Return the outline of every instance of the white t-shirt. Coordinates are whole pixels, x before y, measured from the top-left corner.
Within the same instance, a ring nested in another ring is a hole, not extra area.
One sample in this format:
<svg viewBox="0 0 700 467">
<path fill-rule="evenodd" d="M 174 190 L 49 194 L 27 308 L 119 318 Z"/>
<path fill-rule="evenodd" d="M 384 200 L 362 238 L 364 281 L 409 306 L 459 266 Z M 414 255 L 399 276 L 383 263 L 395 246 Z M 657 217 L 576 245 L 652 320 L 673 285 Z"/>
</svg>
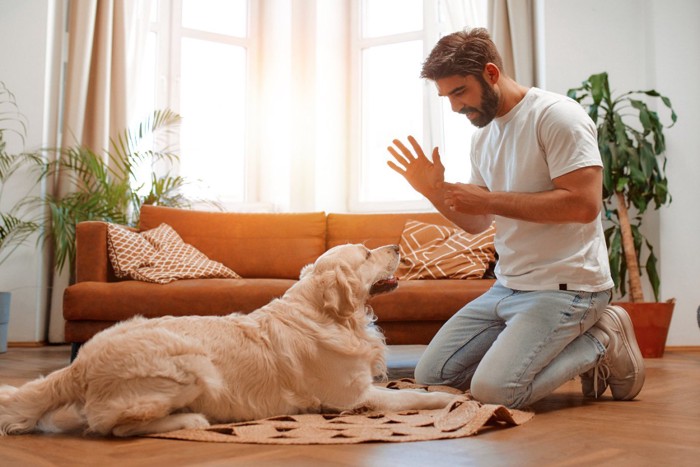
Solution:
<svg viewBox="0 0 700 467">
<path fill-rule="evenodd" d="M 472 141 L 472 171 L 470 183 L 486 187 L 493 192 L 539 192 L 554 189 L 552 179 L 586 166 L 602 166 L 594 123 L 577 102 L 567 97 L 532 87 L 520 102 L 504 116 L 496 118 L 489 124 L 476 132 Z M 506 287 L 517 290 L 555 290 L 565 283 L 568 289 L 595 292 L 612 288 L 613 282 L 610 273 L 606 246 L 600 217 L 590 223 L 542 224 L 496 216 L 496 232 L 495 243 L 499 258 L 495 271 L 498 280 Z"/>
</svg>

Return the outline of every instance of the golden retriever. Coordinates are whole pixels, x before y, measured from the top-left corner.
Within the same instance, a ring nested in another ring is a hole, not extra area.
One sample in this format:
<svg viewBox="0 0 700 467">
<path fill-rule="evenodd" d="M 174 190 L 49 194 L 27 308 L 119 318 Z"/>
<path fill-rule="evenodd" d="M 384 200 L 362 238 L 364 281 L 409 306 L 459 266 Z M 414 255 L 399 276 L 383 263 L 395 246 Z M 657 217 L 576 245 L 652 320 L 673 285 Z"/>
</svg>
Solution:
<svg viewBox="0 0 700 467">
<path fill-rule="evenodd" d="M 136 317 L 101 332 L 85 343 L 72 365 L 18 387 L 0 386 L 0 435 L 24 433 L 36 430 L 52 432 L 81 430 L 102 435 L 129 436 L 208 426 L 212 423 L 226 423 L 264 418 L 277 415 L 362 410 L 398 411 L 412 409 L 436 409 L 448 405 L 455 396 L 446 393 L 387 389 L 374 386 L 374 378 L 386 374 L 384 337 L 373 323 L 375 317 L 366 303 L 370 296 L 395 289 L 398 283 L 393 274 L 399 262 L 399 248 L 393 244 L 371 250 L 363 245 L 348 245 L 333 247 L 301 271 L 300 280 L 280 298 L 249 314 L 236 313 L 220 317 L 187 316 L 150 319 Z"/>
</svg>

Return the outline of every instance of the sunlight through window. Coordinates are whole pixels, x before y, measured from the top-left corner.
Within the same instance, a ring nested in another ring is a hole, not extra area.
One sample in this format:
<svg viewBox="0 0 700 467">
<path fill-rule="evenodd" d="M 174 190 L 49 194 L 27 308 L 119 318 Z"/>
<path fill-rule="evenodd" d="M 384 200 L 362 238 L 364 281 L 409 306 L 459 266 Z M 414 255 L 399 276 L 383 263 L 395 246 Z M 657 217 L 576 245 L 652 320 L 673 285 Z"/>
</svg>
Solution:
<svg viewBox="0 0 700 467">
<path fill-rule="evenodd" d="M 142 53 L 145 65 L 140 68 L 133 117 L 138 122 L 155 109 L 171 108 L 183 117 L 178 140 L 169 142 L 181 154 L 176 173 L 193 182 L 185 195 L 217 199 L 230 210 L 337 209 L 351 211 L 376 211 L 430 209 L 430 204 L 387 166 L 392 139 L 414 135 L 428 154 L 438 145 L 449 181 L 469 180 L 469 145 L 473 128 L 463 116 L 452 113 L 448 100 L 440 101 L 433 83 L 419 78 L 422 62 L 440 36 L 463 27 L 454 24 L 482 24 L 485 20 L 460 13 L 469 2 L 448 4 L 446 0 L 362 0 L 322 4 L 269 0 L 154 0 L 149 35 Z"/>
</svg>

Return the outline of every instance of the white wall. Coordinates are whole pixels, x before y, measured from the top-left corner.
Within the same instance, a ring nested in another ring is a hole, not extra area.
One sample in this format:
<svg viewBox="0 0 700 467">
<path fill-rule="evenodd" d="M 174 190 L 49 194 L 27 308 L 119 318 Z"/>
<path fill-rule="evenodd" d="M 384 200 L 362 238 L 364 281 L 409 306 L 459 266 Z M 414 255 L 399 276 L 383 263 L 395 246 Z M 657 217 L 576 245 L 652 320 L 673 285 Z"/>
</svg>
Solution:
<svg viewBox="0 0 700 467">
<path fill-rule="evenodd" d="M 700 260 L 700 174 L 700 90 L 698 86 L 700 79 L 700 27 L 700 2 L 693 0 L 652 0 L 650 11 L 650 28 L 653 33 L 650 52 L 655 57 L 655 86 L 668 92 L 679 117 L 678 124 L 668 132 L 668 176 L 673 200 L 670 206 L 660 212 L 660 238 L 662 294 L 664 298 L 676 297 L 677 301 L 675 314 L 672 323 L 669 345 L 700 345 L 700 334 L 697 321 L 697 310 L 700 305 L 700 270 L 697 265 Z"/>
<path fill-rule="evenodd" d="M 608 71 L 613 90 L 655 89 L 670 98 L 679 116 L 679 122 L 666 132 L 669 188 L 673 197 L 673 204 L 645 217 L 644 232 L 654 245 L 659 262 L 661 281 L 661 300 L 675 298 L 677 302 L 667 344 L 673 346 L 700 345 L 700 332 L 696 319 L 696 310 L 700 303 L 700 276 L 696 265 L 700 257 L 700 185 L 697 181 L 700 177 L 700 133 L 696 129 L 700 121 L 700 91 L 697 85 L 700 80 L 700 35 L 696 24 L 700 17 L 700 2 L 691 0 L 542 0 L 544 15 L 545 88 L 564 94 L 568 88 L 575 87 L 592 73 Z M 647 299 L 651 300 L 648 283 L 646 288 Z M 664 118 L 668 116 L 660 106 L 659 111 Z"/>
<path fill-rule="evenodd" d="M 700 302 L 700 277 L 696 264 L 700 259 L 700 209 L 696 206 L 700 196 L 700 157 L 698 153 L 700 133 L 696 129 L 700 121 L 699 97 L 700 67 L 697 58 L 700 54 L 700 37 L 695 24 L 700 17 L 700 1 L 690 0 L 538 0 L 543 8 L 545 48 L 544 84 L 547 89 L 563 93 L 593 73 L 608 70 L 614 87 L 621 90 L 655 88 L 671 98 L 679 114 L 679 123 L 667 133 L 668 153 L 668 174 L 674 203 L 646 220 L 646 232 L 655 244 L 660 261 L 663 299 L 676 297 L 677 305 L 668 345 L 700 345 L 700 334 L 694 313 Z M 28 147 L 44 147 L 48 132 L 44 117 L 49 111 L 47 91 L 51 84 L 47 39 L 53 34 L 51 29 L 56 0 L 0 0 L 0 77 L 16 95 L 19 104 L 30 121 Z M 38 341 L 42 339 L 45 325 L 42 316 L 45 298 L 45 287 L 41 272 L 42 259 L 31 245 L 20 252 L 0 269 L 0 289 L 14 291 L 9 341 Z"/>
<path fill-rule="evenodd" d="M 45 91 L 47 87 L 47 39 L 50 28 L 48 27 L 51 5 L 47 0 L 0 0 L 0 78 L 14 95 L 20 110 L 28 119 L 27 151 L 46 146 L 45 142 L 46 128 L 45 119 L 49 112 Z M 38 342 L 44 340 L 46 322 L 44 313 L 47 295 L 46 281 L 42 273 L 44 258 L 38 251 L 32 238 L 25 246 L 19 248 L 0 268 L 0 290 L 12 292 L 8 341 L 13 342 Z M 21 194 L 26 193 L 26 186 L 31 181 L 25 180 L 20 182 L 23 187 Z M 7 198 L 2 204 L 8 203 L 13 201 Z"/>
</svg>

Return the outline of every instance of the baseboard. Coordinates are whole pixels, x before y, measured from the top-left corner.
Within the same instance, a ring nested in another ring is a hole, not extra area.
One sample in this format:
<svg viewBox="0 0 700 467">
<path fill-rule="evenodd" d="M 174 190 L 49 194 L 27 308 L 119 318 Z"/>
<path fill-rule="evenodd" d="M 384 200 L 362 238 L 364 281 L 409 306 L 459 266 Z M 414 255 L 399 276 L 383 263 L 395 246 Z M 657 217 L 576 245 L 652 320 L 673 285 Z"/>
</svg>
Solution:
<svg viewBox="0 0 700 467">
<path fill-rule="evenodd" d="M 8 342 L 8 348 L 37 348 L 52 345 L 45 341 L 38 342 Z M 700 346 L 693 345 L 691 346 L 669 346 L 665 347 L 665 351 L 692 352 L 700 352 Z M 396 346 L 388 346 L 397 349 L 416 347 L 424 348 L 426 346 L 402 346 L 398 345 Z M 69 345 L 67 344 L 58 344 L 61 345 Z"/>
<path fill-rule="evenodd" d="M 8 342 L 7 346 L 9 347 L 7 348 L 34 348 L 43 347 L 48 345 L 48 343 L 44 341 L 39 341 L 41 342 Z"/>
<path fill-rule="evenodd" d="M 700 352 L 700 346 L 666 346 L 664 351 L 669 351 L 688 352 Z"/>
</svg>

